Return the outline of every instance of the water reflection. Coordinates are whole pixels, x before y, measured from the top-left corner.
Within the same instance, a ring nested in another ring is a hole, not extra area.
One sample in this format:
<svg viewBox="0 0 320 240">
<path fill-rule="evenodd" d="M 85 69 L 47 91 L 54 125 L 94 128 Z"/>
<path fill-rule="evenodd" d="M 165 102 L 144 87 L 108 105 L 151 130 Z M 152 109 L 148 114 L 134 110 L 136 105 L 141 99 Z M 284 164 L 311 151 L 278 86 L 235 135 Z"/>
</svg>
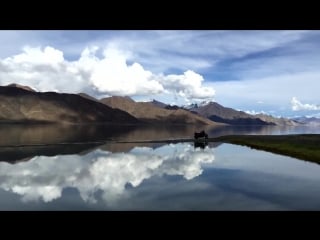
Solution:
<svg viewBox="0 0 320 240">
<path fill-rule="evenodd" d="M 243 126 L 239 125 L 241 126 L 226 126 L 218 128 L 212 128 L 208 130 L 207 130 L 209 134 L 210 137 L 216 137 L 226 135 L 242 135 L 246 134 L 251 135 L 271 135 L 292 134 L 309 134 L 316 133 L 320 134 L 320 129 L 319 127 L 309 126 L 274 126 L 270 125 L 264 126 L 255 125 L 249 126 Z"/>
<path fill-rule="evenodd" d="M 179 138 L 192 138 L 195 131 L 199 131 L 193 126 L 159 126 L 155 127 L 149 126 L 133 126 L 103 125 L 57 125 L 53 124 L 41 125 L 6 125 L 2 124 L 0 127 L 0 143 L 0 161 L 6 161 L 12 163 L 23 161 L 27 161 L 36 156 L 52 156 L 64 154 L 84 154 L 99 147 L 103 150 L 114 152 L 127 152 L 138 146 L 145 146 L 145 144 L 125 143 L 127 144 L 109 144 L 102 146 L 100 141 L 113 140 L 131 141 L 140 140 L 153 140 Z M 223 135 L 238 134 L 281 134 L 304 133 L 320 133 L 320 128 L 300 126 L 296 127 L 260 126 L 227 126 L 225 127 L 208 127 L 204 130 L 208 132 L 210 137 L 215 137 Z M 194 147 L 206 148 L 206 144 L 200 143 L 196 143 Z M 157 143 L 148 146 L 154 148 L 162 146 L 164 144 Z M 73 145 L 61 145 L 61 143 L 73 143 Z M 25 148 L 23 145 L 29 145 Z"/>
<path fill-rule="evenodd" d="M 184 126 L 167 127 L 107 126 L 63 126 L 58 125 L 30 126 L 2 126 L 0 128 L 0 145 L 0 209 L 5 210 L 149 210 L 270 210 L 285 209 L 320 210 L 320 166 L 291 158 L 235 145 L 217 143 L 199 144 L 180 143 L 167 145 L 163 143 L 103 143 L 94 141 L 110 139 L 127 140 L 135 140 L 158 139 L 192 137 L 194 132 L 200 130 Z M 242 126 L 220 128 L 204 129 L 212 137 L 230 134 L 279 134 L 302 133 L 320 133 L 320 128 L 292 127 L 287 128 L 271 126 L 243 127 Z M 40 146 L 16 147 L 11 146 L 23 144 L 45 144 Z M 73 143 L 64 145 L 59 143 Z"/>
<path fill-rule="evenodd" d="M 199 148 L 204 149 L 207 145 L 208 147 L 208 142 L 206 141 L 199 142 L 195 141 L 194 144 L 194 148 Z"/>
<path fill-rule="evenodd" d="M 202 164 L 214 162 L 214 157 L 212 149 L 208 148 L 202 149 L 194 149 L 192 145 L 188 144 L 171 144 L 154 149 L 147 147 L 136 147 L 127 153 L 114 153 L 97 149 L 83 156 L 77 155 L 54 156 L 54 157 L 37 156 L 28 161 L 12 165 L 5 162 L 0 163 L 0 186 L 3 190 L 15 193 L 21 196 L 23 202 L 36 201 L 41 200 L 45 202 L 49 202 L 61 197 L 64 189 L 72 187 L 78 190 L 82 199 L 86 202 L 93 203 L 97 202 L 98 194 L 107 204 L 114 204 L 118 198 L 126 197 L 126 188 L 130 187 L 137 187 L 145 180 L 155 176 L 172 175 L 177 175 L 189 180 L 198 176 L 203 172 Z"/>
<path fill-rule="evenodd" d="M 0 124 L 0 136 L 7 136 L 4 138 L 0 138 L 0 146 L 11 146 L 37 144 L 52 144 L 63 143 L 84 142 L 88 142 L 106 140 L 123 140 L 127 141 L 134 140 L 145 140 L 149 139 L 152 140 L 182 137 L 188 137 L 193 136 L 193 132 L 197 130 L 195 126 L 191 125 L 158 126 L 146 125 L 142 126 L 134 125 L 74 125 L 49 124 L 39 125 Z"/>
<path fill-rule="evenodd" d="M 116 140 L 130 141 L 139 140 L 154 140 L 176 138 L 192 138 L 195 131 L 199 131 L 199 129 L 192 125 L 160 126 L 137 126 L 129 125 L 125 126 L 113 125 L 61 125 L 57 124 L 37 125 L 28 125 L 0 124 L 0 135 L 5 137 L 0 137 L 0 147 L 11 146 L 37 144 L 53 144 L 62 143 L 85 142 L 90 142 L 113 139 Z M 238 134 L 265 134 L 263 135 L 274 134 L 303 133 L 320 133 L 320 128 L 303 126 L 295 127 L 263 126 L 235 126 L 213 127 L 208 126 L 203 129 L 209 133 L 209 137 L 215 137 L 223 135 Z"/>
</svg>

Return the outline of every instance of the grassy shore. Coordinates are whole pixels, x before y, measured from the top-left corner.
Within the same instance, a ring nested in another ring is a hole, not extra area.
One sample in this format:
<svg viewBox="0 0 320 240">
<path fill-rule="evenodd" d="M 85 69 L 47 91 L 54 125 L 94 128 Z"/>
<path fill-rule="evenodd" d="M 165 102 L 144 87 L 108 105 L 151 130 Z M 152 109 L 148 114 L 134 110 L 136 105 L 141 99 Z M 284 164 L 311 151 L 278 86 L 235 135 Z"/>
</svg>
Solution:
<svg viewBox="0 0 320 240">
<path fill-rule="evenodd" d="M 248 146 L 255 149 L 264 150 L 271 152 L 285 155 L 304 160 L 315 162 L 320 164 L 320 134 L 299 134 L 295 135 L 233 135 L 223 136 L 216 138 L 212 138 L 208 141 L 217 141 L 234 144 Z"/>
</svg>

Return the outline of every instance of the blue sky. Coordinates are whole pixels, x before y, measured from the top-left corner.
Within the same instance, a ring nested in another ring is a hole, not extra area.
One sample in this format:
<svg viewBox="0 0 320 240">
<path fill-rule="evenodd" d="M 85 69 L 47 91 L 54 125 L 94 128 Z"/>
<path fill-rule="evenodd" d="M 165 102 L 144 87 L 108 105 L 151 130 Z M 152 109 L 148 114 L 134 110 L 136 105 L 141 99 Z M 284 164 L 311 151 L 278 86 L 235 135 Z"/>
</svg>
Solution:
<svg viewBox="0 0 320 240">
<path fill-rule="evenodd" d="M 219 31 L 158 31 L 41 31 L 0 31 L 0 84 L 4 85 L 14 82 L 30 86 L 40 91 L 51 91 L 75 93 L 85 92 L 98 98 L 113 95 L 130 96 L 136 100 L 143 101 L 155 99 L 171 104 L 185 104 L 204 101 L 216 101 L 225 106 L 254 113 L 264 112 L 276 116 L 297 116 L 301 115 L 320 116 L 320 100 L 319 96 L 320 82 L 320 31 Z"/>
</svg>

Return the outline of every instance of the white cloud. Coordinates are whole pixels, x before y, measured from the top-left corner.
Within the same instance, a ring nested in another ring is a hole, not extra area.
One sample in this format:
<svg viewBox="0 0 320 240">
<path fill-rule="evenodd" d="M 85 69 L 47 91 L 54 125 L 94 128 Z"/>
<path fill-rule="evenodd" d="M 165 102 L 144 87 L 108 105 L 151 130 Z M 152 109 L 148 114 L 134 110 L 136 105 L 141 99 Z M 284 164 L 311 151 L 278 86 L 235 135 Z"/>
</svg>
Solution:
<svg viewBox="0 0 320 240">
<path fill-rule="evenodd" d="M 106 48 L 104 52 L 104 57 L 102 60 L 95 57 L 94 52 L 90 52 L 86 48 L 77 64 L 79 69 L 85 68 L 88 63 L 91 68 L 91 75 L 89 79 L 91 83 L 98 91 L 107 93 L 111 95 L 143 95 L 160 93 L 164 91 L 163 86 L 158 81 L 154 80 L 151 72 L 146 70 L 138 63 L 134 63 L 131 65 L 126 64 L 126 55 L 117 49 L 110 48 Z M 93 51 L 97 51 L 96 47 Z"/>
<path fill-rule="evenodd" d="M 171 75 L 155 74 L 147 70 L 140 64 L 135 62 L 129 65 L 127 61 L 131 58 L 132 53 L 128 51 L 123 51 L 119 49 L 113 44 L 109 44 L 103 51 L 102 57 L 98 58 L 98 52 L 101 48 L 94 46 L 88 47 L 83 50 L 79 59 L 74 61 L 69 61 L 65 59 L 62 51 L 48 46 L 44 48 L 38 47 L 34 48 L 30 47 L 25 47 L 22 53 L 0 60 L 0 85 L 6 85 L 12 83 L 17 83 L 30 86 L 41 91 L 55 91 L 73 93 L 85 92 L 95 95 L 104 94 L 109 95 L 132 96 L 145 96 L 166 93 L 172 94 L 177 92 L 179 95 L 187 100 L 208 98 L 214 96 L 214 91 L 212 87 L 206 87 L 202 85 L 204 80 L 202 76 L 190 70 L 186 71 L 181 75 Z"/>
<path fill-rule="evenodd" d="M 50 157 L 36 157 L 29 161 L 12 165 L 5 162 L 0 162 L 0 186 L 2 189 L 16 193 L 22 196 L 22 201 L 37 201 L 41 200 L 48 202 L 60 198 L 64 188 L 72 187 L 78 189 L 82 199 L 87 202 L 97 202 L 96 193 L 102 191 L 102 198 L 108 204 L 115 204 L 117 199 L 121 197 L 126 197 L 126 185 L 130 183 L 133 187 L 137 187 L 145 180 L 153 176 L 172 175 L 179 175 L 189 180 L 199 176 L 202 172 L 202 164 L 212 163 L 214 159 L 213 151 L 209 148 L 203 149 L 195 149 L 191 144 L 178 144 L 174 145 L 168 145 L 155 149 L 144 147 L 137 147 L 133 149 L 128 153 L 113 153 L 97 150 L 84 156 L 76 155 L 69 155 Z"/>
<path fill-rule="evenodd" d="M 320 110 L 320 105 L 310 104 L 304 104 L 299 101 L 296 97 L 293 97 L 291 101 L 292 106 L 292 110 L 294 111 L 309 110 Z"/>
<path fill-rule="evenodd" d="M 259 111 L 251 110 L 247 110 L 243 112 L 253 115 L 262 114 L 266 114 L 266 112 L 264 111 Z"/>
<path fill-rule="evenodd" d="M 38 201 L 41 196 L 44 202 L 49 202 L 60 197 L 61 197 L 61 195 L 62 189 L 57 186 L 17 186 L 17 185 L 12 187 L 12 192 L 16 193 L 23 196 L 22 200 L 26 202 L 31 201 Z"/>
<path fill-rule="evenodd" d="M 23 48 L 23 53 L 16 55 L 15 55 L 4 60 L 4 63 L 9 65 L 12 64 L 20 64 L 41 65 L 56 65 L 63 62 L 64 61 L 63 52 L 60 51 L 51 47 L 47 46 L 43 50 L 39 47 L 34 48 L 28 47 Z"/>
<path fill-rule="evenodd" d="M 165 88 L 174 90 L 176 93 L 182 97 L 189 99 L 209 99 L 213 97 L 215 93 L 215 90 L 211 87 L 206 87 L 202 86 L 204 79 L 201 75 L 194 72 L 190 70 L 188 70 L 182 75 L 174 75 L 174 74 L 161 77 L 161 82 L 164 86 Z"/>
</svg>

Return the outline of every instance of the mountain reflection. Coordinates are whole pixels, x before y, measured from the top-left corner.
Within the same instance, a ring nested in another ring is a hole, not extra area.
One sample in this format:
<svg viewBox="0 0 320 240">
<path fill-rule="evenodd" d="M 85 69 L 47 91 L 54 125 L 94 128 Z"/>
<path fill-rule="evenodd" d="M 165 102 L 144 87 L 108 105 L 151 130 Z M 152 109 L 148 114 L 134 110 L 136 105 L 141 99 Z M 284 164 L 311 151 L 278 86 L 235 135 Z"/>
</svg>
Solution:
<svg viewBox="0 0 320 240">
<path fill-rule="evenodd" d="M 130 152 L 134 147 L 146 145 L 144 144 L 129 143 L 121 144 L 109 144 L 111 140 L 129 141 L 152 140 L 182 138 L 192 138 L 195 131 L 203 130 L 192 126 L 146 126 L 142 126 L 96 125 L 61 125 L 57 124 L 35 125 L 26 125 L 2 124 L 0 127 L 0 135 L 5 137 L 0 137 L 0 162 L 4 161 L 12 163 L 27 161 L 37 156 L 48 156 L 79 154 L 83 155 L 97 148 L 107 151 L 114 152 Z M 288 130 L 287 128 L 272 126 L 228 126 L 204 129 L 208 133 L 210 137 L 233 134 L 278 134 Z M 205 148 L 207 144 L 196 143 L 194 148 Z M 164 145 L 159 143 L 152 143 L 153 148 Z M 299 133 L 299 128 L 291 128 L 294 132 Z M 312 129 L 311 134 L 315 131 Z M 302 131 L 306 132 L 306 128 Z"/>
<path fill-rule="evenodd" d="M 130 187 L 138 187 L 143 181 L 155 176 L 172 175 L 179 175 L 188 180 L 192 179 L 200 175 L 203 170 L 201 164 L 212 163 L 214 159 L 213 151 L 208 146 L 203 149 L 197 148 L 190 144 L 181 143 L 161 146 L 155 149 L 148 147 L 134 147 L 128 153 L 120 152 L 114 153 L 100 149 L 96 149 L 84 155 L 60 155 L 51 157 L 45 156 L 37 156 L 28 161 L 18 163 L 13 165 L 5 162 L 0 162 L 0 187 L 7 191 L 13 192 L 22 196 L 22 201 L 40 201 L 49 202 L 61 197 L 64 189 L 69 188 L 76 188 L 79 192 L 81 197 L 84 201 L 93 203 L 97 202 L 99 195 L 101 199 L 109 204 L 120 198 L 127 197 L 126 188 Z"/>
</svg>

